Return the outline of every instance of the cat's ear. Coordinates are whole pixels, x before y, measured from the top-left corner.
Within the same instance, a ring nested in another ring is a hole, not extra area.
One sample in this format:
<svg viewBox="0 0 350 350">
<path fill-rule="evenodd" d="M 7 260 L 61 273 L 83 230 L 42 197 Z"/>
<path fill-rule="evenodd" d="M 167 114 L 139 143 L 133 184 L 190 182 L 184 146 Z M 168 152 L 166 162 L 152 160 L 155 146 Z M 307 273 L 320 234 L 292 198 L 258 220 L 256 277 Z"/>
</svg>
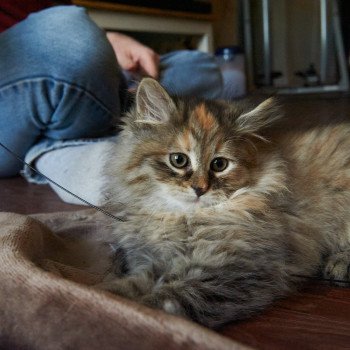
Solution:
<svg viewBox="0 0 350 350">
<path fill-rule="evenodd" d="M 156 80 L 149 78 L 144 78 L 140 83 L 137 90 L 136 97 L 136 107 L 138 115 L 137 121 L 140 122 L 152 124 L 162 124 L 168 121 L 170 116 L 176 109 L 175 105 L 172 99 L 166 91 Z"/>
<path fill-rule="evenodd" d="M 246 133 L 254 133 L 273 124 L 278 120 L 284 116 L 279 106 L 274 98 L 268 98 L 252 110 L 239 116 L 236 121 L 236 124 L 239 131 Z"/>
</svg>

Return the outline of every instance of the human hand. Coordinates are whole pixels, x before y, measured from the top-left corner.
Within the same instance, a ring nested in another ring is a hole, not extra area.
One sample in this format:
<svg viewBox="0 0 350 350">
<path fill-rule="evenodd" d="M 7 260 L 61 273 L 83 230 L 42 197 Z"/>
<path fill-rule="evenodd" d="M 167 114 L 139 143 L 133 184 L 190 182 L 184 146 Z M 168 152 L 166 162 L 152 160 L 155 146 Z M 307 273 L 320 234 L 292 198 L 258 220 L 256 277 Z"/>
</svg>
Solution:
<svg viewBox="0 0 350 350">
<path fill-rule="evenodd" d="M 134 39 L 126 35 L 115 32 L 107 32 L 107 37 L 113 48 L 121 68 L 128 71 L 132 74 L 138 74 L 142 76 L 148 76 L 157 79 L 159 74 L 159 55 L 150 48 L 140 43 Z"/>
</svg>

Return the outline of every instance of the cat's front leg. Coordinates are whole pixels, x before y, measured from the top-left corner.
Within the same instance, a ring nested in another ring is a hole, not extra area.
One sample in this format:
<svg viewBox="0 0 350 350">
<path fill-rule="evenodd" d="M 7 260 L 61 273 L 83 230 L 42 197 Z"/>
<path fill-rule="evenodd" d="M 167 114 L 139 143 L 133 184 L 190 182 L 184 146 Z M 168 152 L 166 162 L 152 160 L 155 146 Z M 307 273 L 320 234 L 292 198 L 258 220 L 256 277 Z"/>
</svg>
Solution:
<svg viewBox="0 0 350 350">
<path fill-rule="evenodd" d="M 350 281 L 350 250 L 347 250 L 335 253 L 334 253 L 328 257 L 325 265 L 324 272 L 324 277 L 328 279 L 333 280 L 335 284 L 340 281 Z M 342 282 L 340 285 L 344 285 Z"/>
<path fill-rule="evenodd" d="M 130 277 L 109 279 L 95 286 L 96 288 L 101 289 L 137 302 L 149 307 L 163 310 L 170 314 L 185 317 L 187 316 L 185 311 L 181 304 L 177 300 L 167 293 L 162 292 L 156 293 L 152 292 L 153 284 L 150 279 L 148 279 L 143 276 L 132 276 Z"/>
<path fill-rule="evenodd" d="M 139 301 L 144 305 L 148 306 L 152 308 L 160 309 L 170 314 L 184 317 L 188 317 L 188 316 L 184 308 L 179 301 L 172 296 L 165 293 L 160 292 L 156 293 L 153 293 L 145 296 Z"/>
</svg>

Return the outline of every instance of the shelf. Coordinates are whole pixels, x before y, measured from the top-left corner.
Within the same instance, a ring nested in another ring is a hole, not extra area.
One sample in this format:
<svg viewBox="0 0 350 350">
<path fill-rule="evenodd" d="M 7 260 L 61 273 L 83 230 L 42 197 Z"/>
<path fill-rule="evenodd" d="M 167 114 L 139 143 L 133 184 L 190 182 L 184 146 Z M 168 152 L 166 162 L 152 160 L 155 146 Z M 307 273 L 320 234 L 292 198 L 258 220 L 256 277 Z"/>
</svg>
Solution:
<svg viewBox="0 0 350 350">
<path fill-rule="evenodd" d="M 93 9 L 121 12 L 134 14 L 151 15 L 151 16 L 168 17 L 183 18 L 202 21 L 213 21 L 216 19 L 213 13 L 207 14 L 188 12 L 171 10 L 167 10 L 147 7 L 127 5 L 108 2 L 104 2 L 84 0 L 73 0 L 73 4 Z"/>
<path fill-rule="evenodd" d="M 213 35 L 212 22 L 214 18 L 212 14 L 200 14 L 149 8 L 145 7 L 133 6 L 112 3 L 82 0 L 76 0 L 72 2 L 76 5 L 86 7 L 92 19 L 103 29 L 127 32 L 133 33 L 158 34 L 173 36 L 172 35 L 188 37 L 192 37 L 196 43 L 196 49 L 206 52 L 213 52 Z"/>
</svg>

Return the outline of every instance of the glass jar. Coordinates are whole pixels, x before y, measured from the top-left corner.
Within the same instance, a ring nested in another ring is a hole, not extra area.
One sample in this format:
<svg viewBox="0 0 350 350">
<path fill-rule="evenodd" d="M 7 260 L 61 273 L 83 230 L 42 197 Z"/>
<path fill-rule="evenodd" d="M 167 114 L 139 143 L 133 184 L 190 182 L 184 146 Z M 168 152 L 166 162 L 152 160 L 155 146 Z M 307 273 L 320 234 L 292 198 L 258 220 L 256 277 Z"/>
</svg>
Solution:
<svg viewBox="0 0 350 350">
<path fill-rule="evenodd" d="M 241 48 L 237 46 L 229 46 L 227 47 L 222 47 L 217 49 L 215 53 L 216 60 L 220 68 L 222 74 L 223 80 L 223 98 L 231 100 L 232 99 L 243 97 L 246 93 L 246 84 L 245 65 L 244 56 L 243 52 Z"/>
</svg>

